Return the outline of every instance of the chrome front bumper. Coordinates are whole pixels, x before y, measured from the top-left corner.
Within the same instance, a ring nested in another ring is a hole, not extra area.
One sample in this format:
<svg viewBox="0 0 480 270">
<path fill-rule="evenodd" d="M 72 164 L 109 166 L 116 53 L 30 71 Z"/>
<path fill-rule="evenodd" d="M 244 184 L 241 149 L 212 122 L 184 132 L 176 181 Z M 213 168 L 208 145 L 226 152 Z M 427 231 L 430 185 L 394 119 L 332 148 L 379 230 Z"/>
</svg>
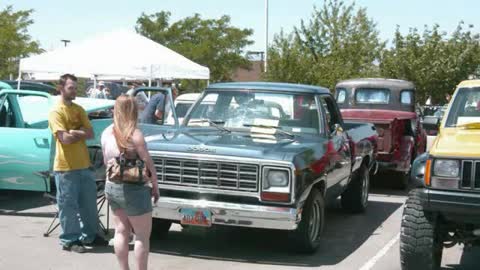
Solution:
<svg viewBox="0 0 480 270">
<path fill-rule="evenodd" d="M 252 205 L 232 203 L 218 202 L 202 200 L 195 200 L 166 197 L 161 197 L 153 209 L 153 217 L 180 222 L 182 218 L 180 211 L 183 208 L 206 209 L 212 212 L 212 224 L 247 227 L 258 228 L 288 230 L 295 230 L 301 218 L 301 211 L 295 208 L 285 207 L 279 207 Z"/>
</svg>

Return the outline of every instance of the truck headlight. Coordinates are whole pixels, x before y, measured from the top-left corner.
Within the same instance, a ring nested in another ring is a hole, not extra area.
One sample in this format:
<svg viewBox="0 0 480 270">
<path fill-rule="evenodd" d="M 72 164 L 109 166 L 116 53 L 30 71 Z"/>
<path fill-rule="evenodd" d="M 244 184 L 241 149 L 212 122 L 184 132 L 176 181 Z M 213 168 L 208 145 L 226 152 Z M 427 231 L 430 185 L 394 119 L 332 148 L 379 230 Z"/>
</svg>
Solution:
<svg viewBox="0 0 480 270">
<path fill-rule="evenodd" d="M 279 202 L 286 203 L 290 202 L 292 197 L 291 190 L 292 183 L 291 182 L 291 173 L 290 169 L 284 168 L 266 166 L 261 170 L 263 170 L 262 177 L 262 187 L 260 195 L 261 201 Z"/>
<path fill-rule="evenodd" d="M 289 183 L 289 175 L 287 170 L 269 168 L 265 170 L 265 178 L 263 182 L 263 189 L 267 189 L 271 187 L 287 187 Z"/>
<path fill-rule="evenodd" d="M 459 175 L 460 168 L 459 161 L 457 160 L 437 159 L 436 161 L 435 159 L 433 174 L 436 176 L 454 178 L 458 177 Z"/>
</svg>

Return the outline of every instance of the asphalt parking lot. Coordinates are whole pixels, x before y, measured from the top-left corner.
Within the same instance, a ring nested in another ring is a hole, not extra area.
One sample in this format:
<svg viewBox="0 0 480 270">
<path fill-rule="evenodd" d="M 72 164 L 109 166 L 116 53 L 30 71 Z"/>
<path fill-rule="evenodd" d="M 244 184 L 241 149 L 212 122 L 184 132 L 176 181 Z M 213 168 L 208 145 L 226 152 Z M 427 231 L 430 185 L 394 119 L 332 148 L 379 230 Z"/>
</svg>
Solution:
<svg viewBox="0 0 480 270">
<path fill-rule="evenodd" d="M 328 209 L 326 225 L 322 244 L 317 253 L 309 256 L 296 254 L 289 249 L 289 244 L 283 232 L 251 229 L 225 228 L 214 230 L 209 230 L 198 228 L 183 228 L 177 225 L 173 226 L 167 240 L 159 240 L 152 235 L 149 269 L 311 269 L 328 269 L 395 270 L 400 269 L 399 250 L 399 232 L 403 205 L 406 199 L 406 193 L 387 188 L 375 187 L 372 191 L 367 212 L 358 216 L 345 213 L 337 206 Z M 43 237 L 43 233 L 49 225 L 55 209 L 41 193 L 14 191 L 0 191 L 0 238 L 2 242 L 0 254 L 0 269 L 118 269 L 112 247 L 97 248 L 86 254 L 78 254 L 62 251 L 57 239 L 58 230 L 47 238 Z M 476 258 L 480 253 L 480 249 L 464 250 L 462 246 L 456 246 L 445 250 L 441 269 L 480 269 L 480 261 Z M 106 221 L 104 215 L 101 220 Z"/>
</svg>

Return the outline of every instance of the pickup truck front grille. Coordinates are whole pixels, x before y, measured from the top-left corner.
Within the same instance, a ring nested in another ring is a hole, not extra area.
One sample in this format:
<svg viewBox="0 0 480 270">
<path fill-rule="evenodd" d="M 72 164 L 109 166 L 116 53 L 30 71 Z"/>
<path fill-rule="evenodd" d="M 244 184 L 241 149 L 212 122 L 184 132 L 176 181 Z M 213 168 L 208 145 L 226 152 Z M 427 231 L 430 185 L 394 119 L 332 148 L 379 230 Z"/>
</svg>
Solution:
<svg viewBox="0 0 480 270">
<path fill-rule="evenodd" d="M 465 189 L 480 190 L 480 161 L 477 161 L 467 160 L 462 162 L 461 186 L 462 189 Z"/>
<path fill-rule="evenodd" d="M 173 158 L 152 156 L 157 172 L 157 176 L 159 183 L 171 185 L 189 186 L 215 189 L 254 192 L 258 191 L 259 166 L 254 164 L 248 164 L 217 161 L 206 161 L 193 159 Z"/>
</svg>

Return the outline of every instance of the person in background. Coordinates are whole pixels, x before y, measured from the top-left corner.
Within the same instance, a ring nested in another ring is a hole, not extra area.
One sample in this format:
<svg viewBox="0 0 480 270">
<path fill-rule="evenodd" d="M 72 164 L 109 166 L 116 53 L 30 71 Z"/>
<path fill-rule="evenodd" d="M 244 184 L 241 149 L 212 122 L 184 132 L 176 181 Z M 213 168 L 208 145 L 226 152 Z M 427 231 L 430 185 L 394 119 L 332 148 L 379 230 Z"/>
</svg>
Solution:
<svg viewBox="0 0 480 270">
<path fill-rule="evenodd" d="M 448 93 L 446 93 L 445 96 L 445 104 L 448 104 L 449 103 L 451 99 L 451 95 Z"/>
<path fill-rule="evenodd" d="M 164 115 L 166 102 L 165 101 L 165 96 L 162 92 L 157 94 L 153 95 L 145 108 L 141 114 L 140 119 L 141 123 L 153 124 L 162 123 Z"/>
<path fill-rule="evenodd" d="M 107 99 L 112 99 L 111 91 L 110 88 L 106 87 L 104 90 L 104 98 Z"/>
<path fill-rule="evenodd" d="M 88 90 L 87 93 L 88 97 L 91 98 L 106 98 L 105 95 L 104 91 L 105 87 L 105 83 L 104 81 L 100 81 L 97 85 L 97 88 L 93 87 Z"/>
<path fill-rule="evenodd" d="M 148 152 L 143 134 L 137 127 L 138 111 L 137 104 L 134 98 L 126 95 L 120 95 L 115 102 L 113 124 L 106 128 L 102 135 L 101 140 L 103 154 L 105 164 L 120 155 L 119 147 L 125 149 L 125 154 L 126 158 L 138 158 L 144 161 L 146 166 L 146 175 L 151 175 L 145 182 L 137 183 L 131 183 L 115 182 L 107 179 L 105 189 L 105 193 L 112 210 L 115 226 L 114 247 L 116 256 L 122 270 L 130 269 L 128 261 L 129 245 L 129 238 L 133 229 L 135 236 L 135 244 L 134 249 L 136 264 L 136 269 L 143 270 L 147 269 L 149 250 L 149 241 L 152 225 L 152 197 L 155 204 L 159 198 L 159 193 L 157 175 L 153 161 Z"/>
<path fill-rule="evenodd" d="M 82 107 L 74 103 L 77 91 L 77 78 L 69 73 L 60 77 L 59 86 L 60 100 L 50 113 L 48 119 L 49 127 L 53 134 L 56 145 L 54 164 L 53 168 L 57 190 L 57 202 L 59 210 L 59 218 L 62 231 L 60 235 L 60 240 L 63 250 L 81 253 L 87 252 L 84 245 L 108 245 L 106 240 L 97 235 L 99 224 L 97 213 L 97 189 L 94 172 L 90 169 L 91 165 L 89 152 L 85 141 L 94 137 L 91 124 L 85 111 Z"/>
</svg>

